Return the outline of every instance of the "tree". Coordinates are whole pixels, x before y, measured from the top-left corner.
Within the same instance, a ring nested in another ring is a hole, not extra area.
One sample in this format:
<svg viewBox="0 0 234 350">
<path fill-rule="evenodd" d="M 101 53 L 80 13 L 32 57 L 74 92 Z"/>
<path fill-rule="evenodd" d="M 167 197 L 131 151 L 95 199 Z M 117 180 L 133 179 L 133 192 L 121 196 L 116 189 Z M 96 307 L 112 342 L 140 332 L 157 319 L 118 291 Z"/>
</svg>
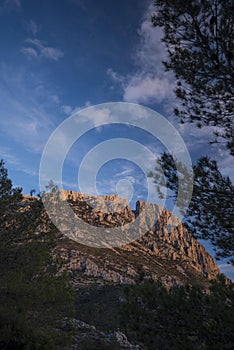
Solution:
<svg viewBox="0 0 234 350">
<path fill-rule="evenodd" d="M 4 161 L 0 159 L 0 219 L 2 223 L 5 219 L 5 215 L 9 214 L 11 211 L 17 204 L 22 198 L 22 189 L 20 188 L 13 188 L 12 185 L 12 181 L 8 178 L 8 174 L 7 170 L 4 165 Z"/>
<path fill-rule="evenodd" d="M 36 192 L 36 190 L 35 189 L 31 189 L 30 192 L 30 196 L 33 196 Z"/>
<path fill-rule="evenodd" d="M 233 309 L 234 295 L 233 286 L 228 286 L 220 281 L 213 281 L 207 294 L 196 286 L 177 286 L 167 289 L 159 283 L 149 280 L 140 284 L 130 285 L 125 288 L 125 300 L 122 304 L 121 309 L 121 316 L 122 326 L 131 342 L 134 341 L 141 343 L 148 349 L 158 349 L 163 350 L 179 349 L 193 350 L 202 349 L 206 350 L 210 349 L 219 350 L 231 349 L 233 344 Z"/>
<path fill-rule="evenodd" d="M 0 223 L 0 348 L 4 350 L 17 349 L 25 349 L 34 350 L 38 349 L 50 350 L 59 348 L 63 349 L 70 336 L 58 329 L 63 317 L 70 315 L 73 307 L 73 291 L 69 284 L 68 276 L 60 272 L 60 264 L 56 255 L 51 253 L 55 246 L 55 229 L 46 216 L 41 201 L 36 199 L 24 201 L 20 188 L 13 188 L 3 161 L 0 161 L 0 208 L 1 212 Z"/>
<path fill-rule="evenodd" d="M 185 215 L 184 221 L 189 230 L 196 238 L 209 239 L 215 249 L 217 258 L 230 258 L 230 262 L 234 265 L 234 210 L 233 199 L 234 187 L 229 177 L 222 175 L 218 169 L 216 162 L 206 157 L 201 157 L 193 167 L 194 174 L 193 193 L 189 207 Z M 159 159 L 154 171 L 148 175 L 152 178 L 157 187 L 159 194 L 162 195 L 161 186 L 167 186 L 171 192 L 172 197 L 176 200 L 178 191 L 178 177 L 183 179 L 184 188 L 183 191 L 186 191 L 186 183 L 187 173 L 185 168 L 181 166 L 176 166 L 171 154 L 165 153 Z"/>
<path fill-rule="evenodd" d="M 177 82 L 176 95 L 183 102 L 179 108 L 175 108 L 175 113 L 180 119 L 182 123 L 188 122 L 195 123 L 199 128 L 205 126 L 212 126 L 215 137 L 213 142 L 224 142 L 232 155 L 234 155 L 234 126 L 233 122 L 234 112 L 234 5 L 233 0 L 192 0 L 188 1 L 180 0 L 155 0 L 156 12 L 152 17 L 152 22 L 154 26 L 161 27 L 164 33 L 162 41 L 164 42 L 167 48 L 168 58 L 164 63 L 166 70 L 170 70 L 174 72 Z"/>
</svg>

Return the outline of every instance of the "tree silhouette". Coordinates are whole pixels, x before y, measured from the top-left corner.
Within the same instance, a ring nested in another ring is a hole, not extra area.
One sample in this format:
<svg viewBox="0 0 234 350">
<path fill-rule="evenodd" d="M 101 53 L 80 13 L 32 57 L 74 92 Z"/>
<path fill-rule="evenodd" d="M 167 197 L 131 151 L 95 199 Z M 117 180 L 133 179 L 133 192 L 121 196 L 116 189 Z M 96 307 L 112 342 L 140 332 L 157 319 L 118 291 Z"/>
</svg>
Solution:
<svg viewBox="0 0 234 350">
<path fill-rule="evenodd" d="M 201 157 L 193 167 L 194 174 L 193 185 L 193 193 L 187 213 L 182 212 L 184 216 L 184 221 L 187 226 L 189 231 L 197 238 L 206 239 L 210 240 L 215 249 L 217 258 L 229 258 L 231 263 L 234 264 L 234 210 L 233 199 L 234 187 L 229 177 L 223 176 L 219 170 L 215 161 L 207 157 Z M 152 178 L 157 187 L 159 194 L 162 195 L 161 187 L 166 185 L 171 191 L 173 199 L 177 199 L 178 189 L 178 177 L 183 178 L 184 188 L 186 192 L 186 182 L 188 171 L 182 166 L 177 166 L 170 154 L 164 153 L 159 159 L 154 171 L 148 175 Z"/>
<path fill-rule="evenodd" d="M 215 137 L 213 142 L 224 142 L 232 155 L 234 155 L 234 123 L 233 125 L 234 98 L 234 4 L 232 0 L 192 0 L 188 1 L 180 0 L 155 0 L 156 13 L 152 17 L 152 25 L 163 28 L 163 41 L 167 47 L 168 59 L 164 63 L 166 70 L 170 70 L 174 72 L 177 83 L 176 94 L 182 103 L 178 108 L 175 108 L 175 113 L 180 119 L 182 123 L 188 122 L 195 123 L 199 128 L 203 126 L 212 126 Z"/>
<path fill-rule="evenodd" d="M 46 217 L 41 200 L 24 201 L 22 196 L 20 188 L 13 188 L 3 161 L 0 161 L 0 168 L 0 293 L 0 348 L 5 350 L 16 349 L 39 349 L 50 350 L 59 348 L 63 349 L 70 338 L 66 333 L 59 331 L 59 324 L 64 316 L 69 316 L 73 303 L 73 291 L 65 274 L 59 273 L 60 266 L 55 254 L 50 254 L 55 246 L 55 229 Z"/>
</svg>

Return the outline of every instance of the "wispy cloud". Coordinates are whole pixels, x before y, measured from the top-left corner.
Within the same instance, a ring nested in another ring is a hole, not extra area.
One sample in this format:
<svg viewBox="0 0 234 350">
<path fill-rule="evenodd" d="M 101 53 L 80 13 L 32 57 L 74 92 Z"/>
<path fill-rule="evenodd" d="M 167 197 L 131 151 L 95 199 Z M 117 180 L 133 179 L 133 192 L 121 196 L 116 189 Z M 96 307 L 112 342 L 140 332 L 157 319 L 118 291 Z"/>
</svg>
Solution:
<svg viewBox="0 0 234 350">
<path fill-rule="evenodd" d="M 128 176 L 134 173 L 134 168 L 131 166 L 122 166 L 122 170 L 114 175 L 115 178 L 121 178 L 121 179 L 126 176 Z"/>
<path fill-rule="evenodd" d="M 106 72 L 115 84 L 119 84 L 122 89 L 123 95 L 123 100 L 128 102 L 145 103 L 152 102 L 161 103 L 172 99 L 173 95 L 174 81 L 172 75 L 169 73 L 165 73 L 162 61 L 166 56 L 166 51 L 161 41 L 162 35 L 161 30 L 154 28 L 151 22 L 151 16 L 155 9 L 152 5 L 150 5 L 143 17 L 138 31 L 139 39 L 139 44 L 134 53 L 135 72 L 125 77 L 116 72 L 110 68 Z"/>
<path fill-rule="evenodd" d="M 71 189 L 75 189 L 73 190 L 78 191 L 78 185 L 77 183 L 64 180 L 62 182 L 63 188 Z M 58 184 L 59 186 L 59 181 Z"/>
<path fill-rule="evenodd" d="M 18 171 L 22 171 L 24 173 L 32 176 L 36 176 L 37 174 L 37 172 L 31 168 L 25 165 L 25 163 L 18 158 L 14 153 L 14 152 L 15 151 L 8 147 L 0 147 L 0 151 L 1 157 L 6 163 L 6 166 L 10 165 L 12 168 Z"/>
<path fill-rule="evenodd" d="M 0 6 L 0 13 L 3 12 L 19 11 L 21 8 L 21 1 L 19 0 L 6 0 L 2 2 L 4 3 Z"/>
<path fill-rule="evenodd" d="M 31 59 L 36 58 L 38 57 L 38 53 L 34 48 L 30 47 L 23 47 L 21 50 L 22 53 L 26 56 Z"/>
<path fill-rule="evenodd" d="M 61 102 L 59 96 L 55 94 L 53 94 L 49 97 L 51 97 L 51 101 L 56 104 L 59 105 Z"/>
<path fill-rule="evenodd" d="M 30 38 L 25 40 L 25 43 L 28 45 L 21 48 L 21 52 L 29 58 L 37 58 L 37 57 L 50 59 L 56 61 L 64 56 L 64 53 L 60 49 L 53 47 L 47 45 L 47 43 L 35 38 Z"/>
<path fill-rule="evenodd" d="M 94 106 L 94 108 L 82 111 L 82 112 L 79 117 L 78 123 L 87 123 L 91 125 L 93 125 L 93 127 L 99 127 L 100 124 L 106 124 L 111 123 L 114 119 L 113 115 L 111 111 L 108 107 L 98 108 L 99 107 L 95 108 Z M 79 112 L 80 108 L 79 108 L 74 112 Z"/>
<path fill-rule="evenodd" d="M 22 67 L 15 69 L 11 66 L 4 64 L 0 65 L 0 66 L 0 81 L 1 109 L 0 127 L 2 132 L 11 137 L 16 141 L 25 146 L 30 150 L 37 153 L 42 150 L 48 136 L 55 126 L 55 118 L 47 111 L 48 97 L 48 91 L 44 91 L 44 96 L 41 96 L 45 102 L 43 107 L 38 96 L 38 91 L 36 87 L 41 85 L 41 80 L 35 75 L 32 77 L 27 75 Z M 26 75 L 28 79 L 24 79 Z"/>
<path fill-rule="evenodd" d="M 74 107 L 68 104 L 62 104 L 59 98 L 59 102 L 56 104 L 60 104 L 60 109 L 62 113 L 68 116 L 69 116 L 78 112 L 86 108 L 91 106 L 92 105 L 90 101 L 87 101 L 83 104 L 85 105 Z"/>
<path fill-rule="evenodd" d="M 27 30 L 32 34 L 34 35 L 32 36 L 36 36 L 38 33 L 40 29 L 40 26 L 33 20 L 29 20 L 31 21 L 25 22 L 25 23 Z"/>
<path fill-rule="evenodd" d="M 70 105 L 62 105 L 61 108 L 62 112 L 67 115 L 70 115 L 72 113 L 73 109 Z"/>
<path fill-rule="evenodd" d="M 77 106 L 72 109 L 72 114 L 76 113 L 82 110 L 91 106 L 92 106 L 92 103 L 89 101 L 87 101 L 84 103 L 85 104 L 81 106 Z"/>
<path fill-rule="evenodd" d="M 217 161 L 219 168 L 223 174 L 230 177 L 233 182 L 234 180 L 234 172 L 233 157 L 229 153 L 225 146 L 221 144 L 209 144 L 214 138 L 213 132 L 217 129 L 215 127 L 207 126 L 200 128 L 193 124 L 186 123 L 184 124 L 178 124 L 177 127 L 182 136 L 185 141 L 187 147 L 191 154 L 196 156 L 196 158 L 206 155 Z"/>
</svg>

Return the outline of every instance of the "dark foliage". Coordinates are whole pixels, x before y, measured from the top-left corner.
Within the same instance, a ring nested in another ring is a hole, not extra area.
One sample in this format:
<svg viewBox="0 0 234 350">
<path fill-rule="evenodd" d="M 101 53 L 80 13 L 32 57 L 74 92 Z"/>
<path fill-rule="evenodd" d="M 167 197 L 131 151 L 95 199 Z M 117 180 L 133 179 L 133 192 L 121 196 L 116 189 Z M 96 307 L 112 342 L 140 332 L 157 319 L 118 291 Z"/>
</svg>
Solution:
<svg viewBox="0 0 234 350">
<path fill-rule="evenodd" d="M 168 60 L 164 62 L 166 70 L 170 70 L 174 72 L 177 82 L 176 95 L 182 102 L 180 107 L 175 109 L 175 113 L 180 119 L 182 123 L 187 122 L 195 123 L 199 128 L 203 126 L 211 126 L 215 127 L 214 133 L 215 137 L 214 142 L 224 142 L 233 156 L 234 154 L 234 126 L 233 122 L 234 100 L 234 13 L 234 4 L 232 0 L 155 0 L 156 13 L 152 17 L 153 25 L 162 28 L 164 33 L 163 41 L 166 45 L 168 53 Z"/>
<path fill-rule="evenodd" d="M 58 345 L 62 350 L 71 339 L 70 335 L 59 331 L 59 325 L 63 317 L 71 314 L 73 307 L 73 291 L 68 282 L 67 275 L 58 273 L 60 262 L 51 253 L 55 243 L 54 235 L 55 231 L 52 225 L 48 223 L 43 211 L 43 206 L 40 200 L 35 200 L 31 202 L 22 202 L 21 189 L 13 189 L 3 162 L 0 162 L 0 208 L 1 212 L 0 231 L 0 348 L 4 350 L 17 349 L 37 350 L 57 349 Z M 41 231 L 43 227 L 47 227 L 46 232 Z"/>
<path fill-rule="evenodd" d="M 221 280 L 217 282 L 213 282 L 211 288 L 206 293 L 197 287 L 173 287 L 168 290 L 159 283 L 148 281 L 141 284 L 126 287 L 125 294 L 126 300 L 122 308 L 122 320 L 123 326 L 126 330 L 129 338 L 133 341 L 143 343 L 148 350 L 179 350 L 183 349 L 192 350 L 211 350 L 232 349 L 234 344 L 233 329 L 234 325 L 233 312 L 234 293 L 232 288 L 224 285 L 221 275 Z"/>
<path fill-rule="evenodd" d="M 193 195 L 187 213 L 185 214 L 184 221 L 191 233 L 197 238 L 206 239 L 210 240 L 216 251 L 217 258 L 223 257 L 230 258 L 230 262 L 234 264 L 233 256 L 234 254 L 234 206 L 233 199 L 234 187 L 229 177 L 223 176 L 220 172 L 215 161 L 203 156 L 193 167 L 194 174 L 193 185 Z M 183 191 L 186 192 L 187 180 L 188 173 L 184 167 L 178 167 L 170 154 L 164 153 L 158 161 L 160 166 L 157 165 L 154 172 L 149 174 L 157 186 L 158 191 L 161 195 L 161 186 L 167 186 L 172 192 L 172 196 L 176 199 L 178 192 L 178 176 L 183 179 L 184 186 Z M 166 180 L 163 179 L 165 175 Z M 163 169 L 164 173 L 160 170 Z"/>
</svg>

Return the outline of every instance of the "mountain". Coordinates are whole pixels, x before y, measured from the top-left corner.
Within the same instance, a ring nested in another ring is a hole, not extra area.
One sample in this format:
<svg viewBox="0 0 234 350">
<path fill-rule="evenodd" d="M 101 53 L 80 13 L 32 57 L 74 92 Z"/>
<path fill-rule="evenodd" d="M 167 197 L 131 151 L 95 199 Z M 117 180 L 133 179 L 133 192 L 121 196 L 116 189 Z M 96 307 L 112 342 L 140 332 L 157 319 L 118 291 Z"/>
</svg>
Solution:
<svg viewBox="0 0 234 350">
<path fill-rule="evenodd" d="M 17 300 L 21 300 L 21 296 L 28 293 L 27 287 L 33 281 L 40 297 L 41 293 L 41 277 L 45 278 L 46 293 L 44 299 L 37 299 L 40 312 L 47 317 L 48 299 L 54 310 L 55 300 L 61 305 L 61 298 L 72 283 L 72 290 L 68 289 L 74 304 L 65 307 L 67 313 L 58 315 L 59 319 L 54 324 L 59 335 L 71 335 L 72 345 L 69 349 L 143 350 L 160 348 L 171 349 L 175 341 L 179 348 L 199 349 L 215 349 L 230 348 L 232 333 L 232 307 L 233 293 L 224 277 L 219 275 L 219 270 L 213 259 L 201 244 L 196 241 L 176 216 L 158 205 L 138 201 L 133 211 L 127 201 L 115 195 L 103 196 L 94 196 L 68 191 L 54 191 L 51 204 L 48 208 L 51 216 L 57 219 L 64 229 L 60 232 L 52 223 L 40 199 L 25 195 L 16 210 L 21 212 L 19 229 L 25 230 L 21 240 L 16 239 L 19 262 Z M 37 263 L 33 260 L 36 252 L 43 262 L 39 247 L 45 252 L 44 242 L 48 239 L 48 254 L 52 259 L 51 265 L 44 266 L 39 274 L 33 274 Z M 33 278 L 22 283 L 22 263 L 32 274 Z M 7 292 L 7 311 L 15 297 L 15 277 L 12 281 L 13 294 L 11 298 Z M 60 282 L 56 284 L 51 283 L 63 275 L 66 288 L 62 288 Z M 27 246 L 30 241 L 35 249 L 29 254 Z M 7 276 L 9 271 L 8 260 L 3 263 Z M 34 309 L 29 308 L 30 315 L 35 315 Z M 11 267 L 15 268 L 14 255 Z M 32 230 L 32 235 L 28 235 L 28 229 Z M 12 321 L 13 325 L 15 318 L 12 312 Z M 127 241 L 122 246 L 121 239 Z M 68 273 L 62 274 L 61 269 Z M 12 248 L 15 252 L 15 242 Z M 21 324 L 25 326 L 24 319 Z M 82 244 L 86 241 L 88 245 Z"/>
<path fill-rule="evenodd" d="M 67 262 L 66 268 L 72 273 L 74 284 L 78 287 L 90 285 L 123 284 L 132 283 L 136 280 L 144 278 L 161 279 L 166 286 L 189 284 L 207 286 L 210 280 L 215 278 L 220 272 L 213 259 L 205 249 L 188 231 L 179 219 L 173 214 L 158 205 L 137 201 L 135 210 L 131 209 L 128 201 L 114 194 L 106 196 L 97 196 L 85 195 L 77 192 L 61 190 L 60 197 L 63 201 L 67 201 L 77 217 L 81 219 L 89 228 L 88 233 L 86 225 L 83 233 L 81 227 L 71 233 L 67 230 L 59 234 L 57 240 L 57 251 Z M 119 247 L 114 247 L 110 244 L 105 248 L 98 248 L 82 244 L 76 241 L 76 237 L 95 237 L 95 228 L 108 229 L 112 240 L 116 240 L 114 228 L 120 228 L 124 234 L 124 228 L 137 220 L 142 230 L 140 237 L 134 241 Z M 147 215 L 140 215 L 147 207 Z M 66 221 L 66 214 L 59 220 Z M 27 201 L 31 199 L 28 197 L 23 198 Z"/>
</svg>

